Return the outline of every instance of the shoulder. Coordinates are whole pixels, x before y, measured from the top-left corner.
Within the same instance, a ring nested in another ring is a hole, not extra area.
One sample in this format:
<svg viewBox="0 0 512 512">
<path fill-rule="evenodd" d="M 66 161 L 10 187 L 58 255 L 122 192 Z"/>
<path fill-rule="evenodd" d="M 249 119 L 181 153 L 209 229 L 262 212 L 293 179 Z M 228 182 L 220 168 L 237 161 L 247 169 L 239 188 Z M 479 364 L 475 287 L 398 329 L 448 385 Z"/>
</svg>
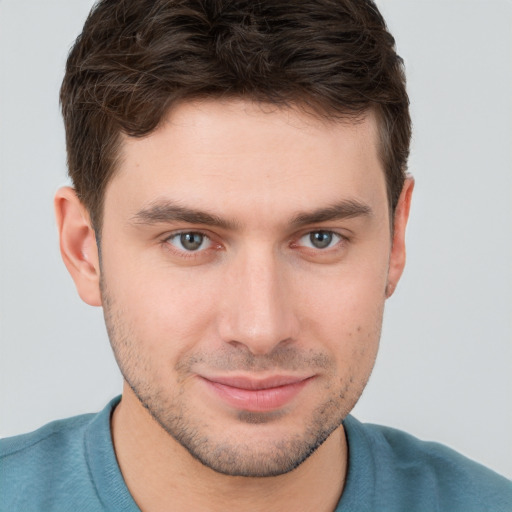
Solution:
<svg viewBox="0 0 512 512">
<path fill-rule="evenodd" d="M 51 422 L 35 431 L 17 436 L 0 439 L 0 456 L 3 465 L 13 463 L 18 460 L 22 460 L 26 456 L 32 457 L 39 452 L 44 453 L 48 451 L 55 453 L 55 450 L 65 452 L 77 439 L 77 435 L 84 429 L 94 416 L 94 414 L 85 414 L 79 416 Z"/>
<path fill-rule="evenodd" d="M 372 477 L 375 483 L 376 499 L 392 500 L 396 497 L 398 510 L 426 510 L 475 511 L 479 510 L 508 511 L 512 510 L 512 482 L 483 466 L 447 447 L 438 443 L 422 441 L 411 435 L 396 429 L 370 424 L 362 424 L 350 416 L 345 423 L 350 452 L 359 453 L 371 466 Z M 353 467 L 349 461 L 349 470 Z"/>
<path fill-rule="evenodd" d="M 110 442 L 109 413 L 114 401 L 98 414 L 86 414 L 50 423 L 33 432 L 0 440 L 0 494 L 2 498 L 0 505 L 0 512 L 20 510 L 26 511 L 35 510 L 71 510 L 78 504 L 80 510 L 96 510 L 97 494 L 96 488 L 91 478 L 90 458 L 88 446 L 93 434 L 97 433 L 93 441 L 96 446 Z"/>
</svg>

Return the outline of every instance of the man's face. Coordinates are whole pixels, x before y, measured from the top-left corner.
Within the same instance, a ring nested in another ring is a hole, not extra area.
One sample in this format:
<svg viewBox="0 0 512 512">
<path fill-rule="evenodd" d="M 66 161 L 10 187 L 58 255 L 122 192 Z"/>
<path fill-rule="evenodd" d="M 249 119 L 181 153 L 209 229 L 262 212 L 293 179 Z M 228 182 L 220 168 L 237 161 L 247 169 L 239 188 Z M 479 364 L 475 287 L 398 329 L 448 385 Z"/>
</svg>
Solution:
<svg viewBox="0 0 512 512">
<path fill-rule="evenodd" d="M 385 179 L 377 153 L 376 123 L 372 114 L 359 123 L 326 123 L 292 109 L 277 109 L 241 101 L 206 101 L 179 105 L 156 132 L 142 139 L 125 138 L 119 170 L 106 189 L 102 235 L 102 299 L 111 343 L 129 389 L 161 426 L 206 466 L 231 475 L 262 476 L 286 473 L 301 463 L 333 432 L 356 403 L 369 377 L 377 352 L 388 279 L 391 239 Z"/>
</svg>

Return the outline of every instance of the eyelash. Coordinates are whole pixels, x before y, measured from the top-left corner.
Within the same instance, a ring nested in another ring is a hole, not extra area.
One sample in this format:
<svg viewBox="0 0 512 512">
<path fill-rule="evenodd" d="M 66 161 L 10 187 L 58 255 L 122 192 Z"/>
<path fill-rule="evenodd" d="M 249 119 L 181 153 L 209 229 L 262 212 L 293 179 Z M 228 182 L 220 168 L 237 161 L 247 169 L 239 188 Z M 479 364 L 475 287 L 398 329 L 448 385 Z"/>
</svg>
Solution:
<svg viewBox="0 0 512 512">
<path fill-rule="evenodd" d="M 176 232 L 169 234 L 162 240 L 162 244 L 165 248 L 165 249 L 182 258 L 194 259 L 205 255 L 205 253 L 212 249 L 212 245 L 214 250 L 218 250 L 222 247 L 220 243 L 216 243 L 213 241 L 213 237 L 206 233 L 199 230 L 184 230 Z M 203 238 L 202 244 L 205 240 L 209 241 L 209 247 L 202 249 L 192 250 L 180 249 L 174 246 L 172 240 L 184 235 L 201 235 Z"/>
<path fill-rule="evenodd" d="M 211 235 L 199 230 L 183 230 L 168 235 L 161 241 L 166 249 L 183 258 L 195 258 L 203 256 L 211 250 L 220 250 L 223 244 L 216 243 Z M 310 230 L 295 237 L 293 241 L 288 246 L 292 248 L 302 248 L 307 252 L 314 252 L 318 254 L 329 254 L 331 253 L 349 241 L 348 237 L 338 232 L 327 229 L 319 229 L 315 230 Z M 210 241 L 208 247 L 202 249 L 200 248 L 194 250 L 178 249 L 171 241 L 183 235 L 199 235 L 203 237 L 201 244 L 206 240 Z M 337 240 L 332 247 L 320 248 L 310 247 L 299 244 L 300 240 L 318 233 L 330 235 Z"/>
<path fill-rule="evenodd" d="M 299 241 L 308 237 L 312 245 L 313 241 L 312 235 L 317 234 L 327 235 L 330 238 L 328 242 L 328 246 L 324 247 L 310 247 L 303 245 L 301 246 L 297 243 L 293 243 L 291 247 L 303 247 L 310 250 L 315 251 L 326 252 L 333 249 L 337 246 L 342 242 L 347 240 L 347 238 L 340 234 L 334 231 L 330 230 L 313 230 L 306 233 L 299 237 Z M 334 238 L 336 241 L 332 247 L 330 245 Z"/>
</svg>

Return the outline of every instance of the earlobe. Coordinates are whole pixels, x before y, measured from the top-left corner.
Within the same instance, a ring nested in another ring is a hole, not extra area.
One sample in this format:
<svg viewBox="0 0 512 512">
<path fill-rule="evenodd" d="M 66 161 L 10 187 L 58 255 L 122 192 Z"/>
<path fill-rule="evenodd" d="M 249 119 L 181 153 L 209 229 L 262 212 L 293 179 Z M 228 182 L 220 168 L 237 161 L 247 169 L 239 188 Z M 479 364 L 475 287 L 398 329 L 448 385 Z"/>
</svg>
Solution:
<svg viewBox="0 0 512 512">
<path fill-rule="evenodd" d="M 388 280 L 386 288 L 386 298 L 389 298 L 394 292 L 404 269 L 406 258 L 405 235 L 407 223 L 409 216 L 412 194 L 414 187 L 414 179 L 410 176 L 406 178 L 394 215 L 394 224 L 392 245 L 388 273 Z"/>
<path fill-rule="evenodd" d="M 101 306 L 100 279 L 100 272 L 98 252 L 95 233 L 91 225 L 87 210 L 78 198 L 74 190 L 69 187 L 63 187 L 56 192 L 54 203 L 56 218 L 59 233 L 61 256 L 74 282 L 80 297 L 88 304 L 94 306 Z"/>
</svg>

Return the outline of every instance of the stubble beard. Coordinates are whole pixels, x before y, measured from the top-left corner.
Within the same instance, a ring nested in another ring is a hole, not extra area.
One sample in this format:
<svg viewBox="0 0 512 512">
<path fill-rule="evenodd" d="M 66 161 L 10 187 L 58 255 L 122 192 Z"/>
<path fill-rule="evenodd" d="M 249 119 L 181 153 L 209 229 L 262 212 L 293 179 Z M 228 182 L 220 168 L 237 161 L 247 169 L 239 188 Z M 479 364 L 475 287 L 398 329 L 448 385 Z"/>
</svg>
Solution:
<svg viewBox="0 0 512 512">
<path fill-rule="evenodd" d="M 329 436 L 341 423 L 344 418 L 339 409 L 335 410 L 337 415 L 333 419 L 332 414 L 335 404 L 329 403 L 315 411 L 314 420 L 302 435 L 289 436 L 283 439 L 267 441 L 266 445 L 255 446 L 254 444 L 229 439 L 229 431 L 223 439 L 215 439 L 209 435 L 210 431 L 209 424 L 199 422 L 183 404 L 168 404 L 163 400 L 155 400 L 153 396 L 144 394 L 139 387 L 128 382 L 131 389 L 156 422 L 195 459 L 205 466 L 219 473 L 230 476 L 255 477 L 268 477 L 281 475 L 292 471 L 304 462 Z M 253 426 L 272 423 L 274 419 L 267 413 L 255 413 L 241 411 L 238 416 L 238 422 Z"/>
<path fill-rule="evenodd" d="M 313 454 L 342 423 L 359 398 L 370 375 L 371 369 L 365 377 L 357 382 L 350 376 L 325 386 L 331 387 L 329 398 L 315 408 L 300 433 L 291 433 L 280 439 L 267 440 L 264 445 L 232 440 L 228 431 L 220 439 L 212 437 L 210 425 L 201 419 L 201 411 L 192 411 L 181 388 L 172 396 L 168 389 L 158 388 L 157 380 L 152 382 L 151 378 L 157 372 L 151 363 L 151 358 L 143 353 L 144 343 L 139 343 L 122 317 L 102 283 L 102 296 L 105 321 L 111 345 L 118 365 L 125 380 L 141 404 L 164 431 L 188 451 L 191 456 L 215 472 L 231 476 L 254 477 L 268 477 L 282 475 L 294 470 Z M 287 348 L 268 356 L 255 356 L 249 353 L 229 357 L 221 361 L 214 355 L 215 367 L 224 366 L 228 369 L 259 369 L 322 368 L 328 372 L 333 370 L 335 363 L 324 354 L 318 353 L 303 354 L 294 348 Z M 255 428 L 263 423 L 267 426 L 279 420 L 279 413 L 239 411 L 237 421 Z M 176 365 L 177 374 L 186 375 L 186 370 L 204 356 L 195 355 Z M 206 354 L 205 359 L 212 360 L 211 356 Z"/>
</svg>

